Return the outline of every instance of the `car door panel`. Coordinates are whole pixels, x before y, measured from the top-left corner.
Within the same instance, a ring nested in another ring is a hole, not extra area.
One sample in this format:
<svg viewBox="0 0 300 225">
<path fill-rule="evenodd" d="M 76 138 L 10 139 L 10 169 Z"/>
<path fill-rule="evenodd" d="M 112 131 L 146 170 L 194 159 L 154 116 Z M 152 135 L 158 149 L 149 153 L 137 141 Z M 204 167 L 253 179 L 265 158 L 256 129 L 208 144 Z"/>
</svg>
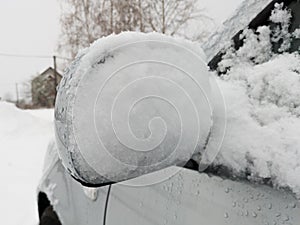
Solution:
<svg viewBox="0 0 300 225">
<path fill-rule="evenodd" d="M 71 177 L 67 172 L 59 160 L 58 160 L 51 169 L 49 173 L 44 177 L 40 186 L 40 191 L 45 192 L 50 201 L 58 215 L 63 225 L 89 225 L 102 224 L 105 205 L 107 194 L 108 186 L 95 189 L 93 189 L 97 195 L 95 199 L 91 199 L 86 193 L 88 188 L 84 187 L 78 182 Z"/>
<path fill-rule="evenodd" d="M 268 224 L 291 224 L 298 225 L 300 220 L 300 212 L 299 203 L 291 192 L 284 190 L 276 190 L 268 186 L 256 184 L 252 184 L 246 181 L 235 181 L 207 175 L 187 169 L 182 169 L 177 174 L 162 182 L 142 187 L 132 186 L 127 185 L 126 182 L 113 185 L 111 191 L 108 207 L 107 224 L 109 225 L 160 224 L 186 225 L 193 224 L 208 225 L 212 224 L 216 225 L 231 224 L 229 225 L 241 224 L 245 225 Z M 156 177 L 159 172 L 144 176 L 138 179 L 148 179 L 152 177 Z"/>
</svg>

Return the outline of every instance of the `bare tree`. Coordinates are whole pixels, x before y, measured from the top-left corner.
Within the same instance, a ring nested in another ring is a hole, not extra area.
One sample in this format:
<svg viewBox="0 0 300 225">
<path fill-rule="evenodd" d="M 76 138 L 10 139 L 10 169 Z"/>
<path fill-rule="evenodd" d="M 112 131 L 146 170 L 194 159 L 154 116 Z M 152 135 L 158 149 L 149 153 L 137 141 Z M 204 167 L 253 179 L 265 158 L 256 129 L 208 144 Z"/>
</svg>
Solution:
<svg viewBox="0 0 300 225">
<path fill-rule="evenodd" d="M 141 16 L 139 6 L 139 1 L 135 0 L 126 0 L 128 1 L 120 0 L 115 0 L 115 8 L 116 12 L 115 17 L 115 27 L 114 31 L 115 33 L 119 33 L 123 31 L 128 31 L 141 30 L 141 24 L 140 26 L 141 20 Z"/>
<path fill-rule="evenodd" d="M 197 0 L 65 0 L 62 4 L 61 26 L 62 34 L 59 46 L 60 51 L 70 55 L 73 58 L 79 49 L 86 47 L 91 43 L 100 37 L 108 35 L 112 33 L 119 33 L 123 31 L 134 31 L 149 32 L 154 31 L 171 35 L 187 36 L 182 28 L 191 20 L 204 20 L 203 12 L 196 7 Z"/>
<path fill-rule="evenodd" d="M 180 28 L 190 20 L 195 18 L 199 16 L 197 13 L 199 9 L 196 6 L 197 0 L 148 0 L 147 3 L 146 9 L 144 10 L 144 14 L 145 20 L 151 28 L 152 30 L 166 34 L 173 35 L 177 33 Z"/>
<path fill-rule="evenodd" d="M 107 1 L 83 0 L 67 0 L 62 3 L 62 8 L 63 12 L 61 16 L 61 28 L 62 34 L 61 39 L 59 45 L 59 49 L 64 52 L 69 53 L 73 58 L 79 49 L 86 47 L 91 43 L 97 39 L 105 35 L 109 34 L 108 12 L 106 7 Z M 114 0 L 110 0 L 111 2 Z"/>
</svg>

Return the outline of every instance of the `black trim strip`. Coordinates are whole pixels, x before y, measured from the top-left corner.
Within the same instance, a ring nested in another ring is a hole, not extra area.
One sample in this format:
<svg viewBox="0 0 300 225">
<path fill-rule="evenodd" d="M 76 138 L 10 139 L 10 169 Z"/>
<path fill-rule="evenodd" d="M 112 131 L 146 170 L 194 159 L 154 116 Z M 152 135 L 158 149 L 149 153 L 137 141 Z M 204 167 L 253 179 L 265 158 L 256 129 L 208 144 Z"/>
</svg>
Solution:
<svg viewBox="0 0 300 225">
<path fill-rule="evenodd" d="M 103 220 L 103 225 L 106 225 L 107 212 L 109 199 L 110 194 L 112 186 L 113 185 L 109 185 L 107 193 L 107 195 L 104 209 Z"/>
<path fill-rule="evenodd" d="M 115 184 L 117 182 L 109 181 L 104 183 L 98 184 L 91 184 L 83 181 L 77 178 L 71 174 L 70 174 L 72 178 L 81 184 L 86 187 L 94 188 L 98 188 L 103 187 L 109 185 Z"/>
</svg>

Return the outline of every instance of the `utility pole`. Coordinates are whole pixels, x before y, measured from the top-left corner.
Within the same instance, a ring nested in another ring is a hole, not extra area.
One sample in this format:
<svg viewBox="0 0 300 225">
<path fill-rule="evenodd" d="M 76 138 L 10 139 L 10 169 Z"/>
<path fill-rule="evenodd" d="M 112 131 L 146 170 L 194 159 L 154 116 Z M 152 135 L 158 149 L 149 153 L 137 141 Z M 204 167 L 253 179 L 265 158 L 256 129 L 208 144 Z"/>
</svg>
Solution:
<svg viewBox="0 0 300 225">
<path fill-rule="evenodd" d="M 53 56 L 53 60 L 54 72 L 54 100 L 53 105 L 55 105 L 55 103 L 57 92 L 57 67 L 56 60 L 56 56 Z"/>
<path fill-rule="evenodd" d="M 19 104 L 19 96 L 18 85 L 16 82 L 16 106 L 20 105 Z"/>
<path fill-rule="evenodd" d="M 162 0 L 162 33 L 165 34 L 166 32 L 166 16 L 165 13 L 166 15 L 165 10 L 165 0 Z"/>
</svg>

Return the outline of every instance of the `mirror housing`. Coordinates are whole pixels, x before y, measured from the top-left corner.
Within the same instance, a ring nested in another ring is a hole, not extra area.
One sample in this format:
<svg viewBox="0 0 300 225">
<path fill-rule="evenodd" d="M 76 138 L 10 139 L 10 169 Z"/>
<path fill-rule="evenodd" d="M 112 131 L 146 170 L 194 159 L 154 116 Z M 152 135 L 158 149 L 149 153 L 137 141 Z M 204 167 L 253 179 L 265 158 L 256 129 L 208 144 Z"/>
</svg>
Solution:
<svg viewBox="0 0 300 225">
<path fill-rule="evenodd" d="M 183 166 L 192 156 L 205 148 L 213 123 L 212 106 L 210 102 L 211 94 L 210 75 L 201 49 L 197 44 L 155 33 L 146 34 L 131 32 L 126 32 L 118 35 L 112 35 L 98 40 L 88 48 L 80 52 L 66 71 L 59 86 L 55 109 L 55 133 L 60 157 L 64 166 L 71 175 L 82 183 L 94 186 L 98 186 L 126 180 L 169 167 L 174 165 Z"/>
</svg>

